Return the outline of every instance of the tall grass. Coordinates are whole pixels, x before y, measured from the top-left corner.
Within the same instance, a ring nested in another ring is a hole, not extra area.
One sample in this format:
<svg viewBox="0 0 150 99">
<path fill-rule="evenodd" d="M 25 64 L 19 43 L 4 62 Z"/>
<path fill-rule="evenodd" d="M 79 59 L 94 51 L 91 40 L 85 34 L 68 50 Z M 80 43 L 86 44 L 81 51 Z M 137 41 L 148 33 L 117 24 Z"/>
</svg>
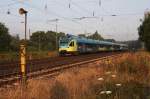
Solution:
<svg viewBox="0 0 150 99">
<path fill-rule="evenodd" d="M 59 75 L 54 78 L 50 78 L 35 80 L 30 80 L 28 84 L 26 89 L 21 92 L 21 90 L 20 86 L 11 88 L 7 88 L 3 89 L 1 87 L 0 94 L 0 99 L 150 99 L 148 96 L 150 95 L 150 63 L 150 54 L 145 52 L 136 53 L 134 54 L 130 53 L 124 54 L 124 55 L 120 57 L 115 59 L 113 58 L 106 61 L 100 61 L 93 64 L 93 63 L 88 64 L 82 67 L 83 68 L 78 67 L 67 70 L 63 72 Z"/>
</svg>

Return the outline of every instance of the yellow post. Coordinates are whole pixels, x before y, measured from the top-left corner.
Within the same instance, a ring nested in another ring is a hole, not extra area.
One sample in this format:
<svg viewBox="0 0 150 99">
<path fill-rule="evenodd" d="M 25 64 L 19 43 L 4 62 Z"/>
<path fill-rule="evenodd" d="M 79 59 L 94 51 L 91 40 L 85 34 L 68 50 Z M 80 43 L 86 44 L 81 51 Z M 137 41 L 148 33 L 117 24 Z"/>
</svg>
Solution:
<svg viewBox="0 0 150 99">
<path fill-rule="evenodd" d="M 21 44 L 20 47 L 20 54 L 21 58 L 20 56 L 21 62 L 21 67 L 22 79 L 21 78 L 23 86 L 26 82 L 26 48 L 24 44 Z"/>
</svg>

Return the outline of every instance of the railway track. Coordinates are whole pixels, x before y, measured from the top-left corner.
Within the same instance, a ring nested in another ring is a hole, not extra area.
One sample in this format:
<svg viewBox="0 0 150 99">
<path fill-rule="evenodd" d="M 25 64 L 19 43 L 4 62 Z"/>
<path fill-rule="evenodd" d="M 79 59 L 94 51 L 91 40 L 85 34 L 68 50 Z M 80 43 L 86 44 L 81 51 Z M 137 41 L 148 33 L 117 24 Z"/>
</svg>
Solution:
<svg viewBox="0 0 150 99">
<path fill-rule="evenodd" d="M 51 58 L 41 59 L 31 60 L 27 62 L 27 78 L 32 79 L 30 78 L 40 77 L 38 76 L 42 77 L 49 76 L 55 74 L 55 73 L 60 71 L 66 69 L 76 66 L 78 66 L 89 63 L 94 62 L 99 60 L 103 60 L 108 58 L 111 57 L 117 57 L 121 55 L 121 53 L 119 52 L 114 53 L 108 52 L 110 53 L 102 53 L 90 54 L 77 56 L 59 57 Z M 10 63 L 12 62 L 0 64 L 0 84 L 1 86 L 7 84 L 11 84 L 17 81 L 20 81 L 21 77 L 20 66 L 19 62 L 20 61 L 16 62 Z"/>
</svg>

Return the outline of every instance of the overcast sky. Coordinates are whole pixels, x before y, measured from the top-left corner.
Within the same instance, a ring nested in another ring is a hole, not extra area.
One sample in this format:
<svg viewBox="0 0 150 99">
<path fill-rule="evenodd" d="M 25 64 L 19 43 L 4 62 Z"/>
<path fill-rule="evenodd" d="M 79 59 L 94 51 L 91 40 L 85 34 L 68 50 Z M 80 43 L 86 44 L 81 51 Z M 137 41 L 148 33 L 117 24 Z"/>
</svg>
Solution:
<svg viewBox="0 0 150 99">
<path fill-rule="evenodd" d="M 58 25 L 58 31 L 76 35 L 78 34 L 85 33 L 88 35 L 88 33 L 93 33 L 97 30 L 104 38 L 112 38 L 121 41 L 134 40 L 138 39 L 138 33 L 137 29 L 140 24 L 141 24 L 140 19 L 143 19 L 144 15 L 144 12 L 150 9 L 150 0 L 1 0 L 0 5 L 0 22 L 5 23 L 5 24 L 9 29 L 10 34 L 14 35 L 18 34 L 22 39 L 24 36 L 24 24 L 22 23 L 24 20 L 24 16 L 20 15 L 19 16 L 18 9 L 21 8 L 25 8 L 28 12 L 28 29 L 30 28 L 31 32 L 34 32 L 40 30 L 45 30 L 43 31 L 51 30 L 55 31 L 56 22 L 53 22 L 49 20 L 59 19 L 57 23 Z M 78 20 L 83 17 L 88 17 L 81 20 Z M 6 14 L 9 10 L 10 14 Z"/>
</svg>

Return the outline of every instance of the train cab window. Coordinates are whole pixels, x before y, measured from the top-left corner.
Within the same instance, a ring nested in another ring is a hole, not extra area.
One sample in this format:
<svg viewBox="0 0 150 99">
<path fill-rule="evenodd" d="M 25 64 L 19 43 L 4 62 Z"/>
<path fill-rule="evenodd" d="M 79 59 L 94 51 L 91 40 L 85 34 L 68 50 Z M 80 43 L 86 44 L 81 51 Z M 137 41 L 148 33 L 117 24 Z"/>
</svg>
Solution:
<svg viewBox="0 0 150 99">
<path fill-rule="evenodd" d="M 74 42 L 73 41 L 68 45 L 72 47 L 74 46 Z"/>
</svg>

